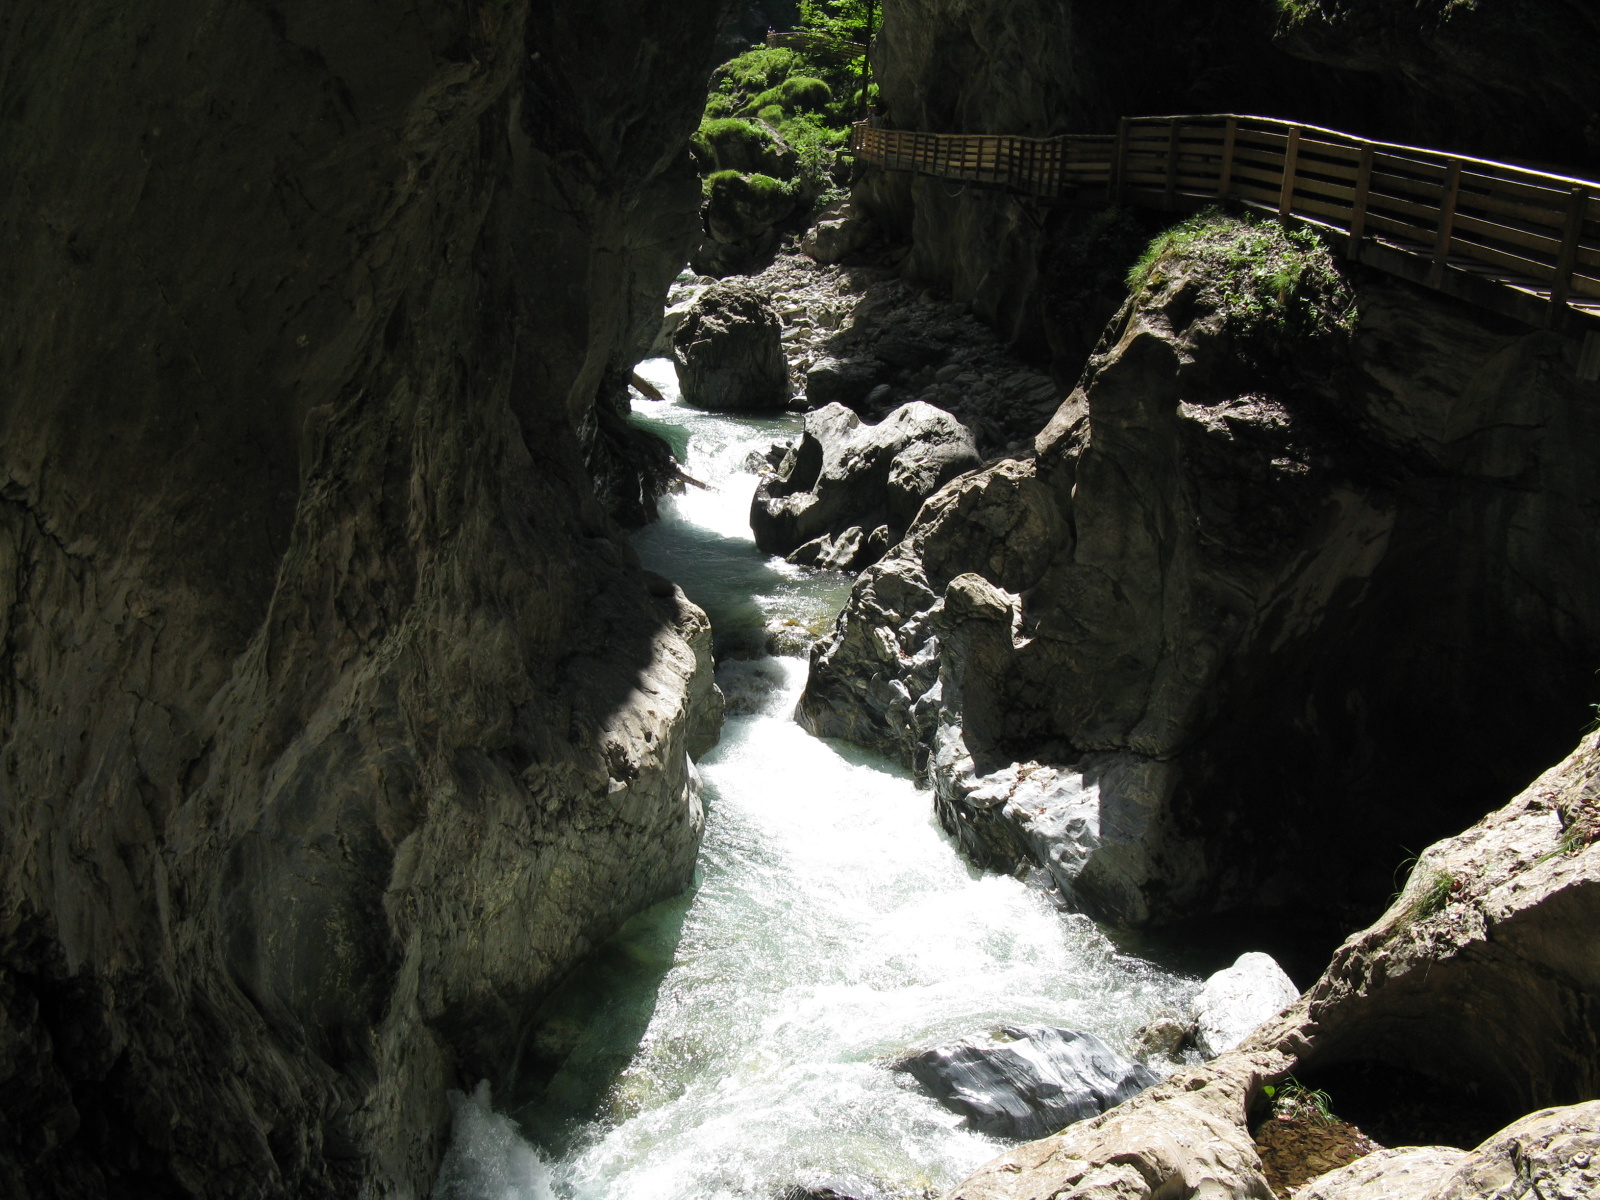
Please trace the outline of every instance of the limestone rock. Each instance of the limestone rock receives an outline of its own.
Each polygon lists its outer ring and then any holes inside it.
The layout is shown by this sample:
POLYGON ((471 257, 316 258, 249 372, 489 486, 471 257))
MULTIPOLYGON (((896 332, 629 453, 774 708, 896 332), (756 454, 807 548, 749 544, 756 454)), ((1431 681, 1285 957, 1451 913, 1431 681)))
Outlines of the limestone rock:
MULTIPOLYGON (((1600 926, 1600 839, 1589 840, 1600 781, 1600 734, 1589 734, 1566 760, 1537 779, 1518 798, 1459 835, 1428 847, 1394 905, 1372 927, 1350 938, 1315 985, 1290 1008, 1211 1062, 1180 1071, 1104 1115, 999 1157, 947 1194, 949 1200, 1102 1200, 1106 1197, 1209 1196, 1266 1200, 1271 1196, 1247 1128, 1264 1086, 1293 1076, 1313 1083, 1320 1068, 1357 1059, 1422 1072, 1456 1089, 1527 1108, 1600 1091, 1600 1063, 1588 1014, 1600 1000, 1600 969, 1592 930, 1600 926), (1440 877, 1461 881, 1459 887, 1439 888, 1440 877)), ((1540 1108, 1468 1152, 1436 1147, 1400 1147, 1376 1153, 1313 1181, 1298 1195, 1316 1200, 1504 1200, 1536 1194, 1588 1199, 1600 1181, 1600 1100, 1540 1108)))
POLYGON ((1001 1138, 1036 1138, 1101 1113, 1157 1082, 1157 1077, 1146 1068, 1119 1055, 1094 1036, 1061 1028, 1005 1026, 984 1038, 972 1038, 926 1050, 897 1064, 946 1107, 965 1116, 971 1128, 1001 1138))
POLYGON ((1251 952, 1240 956, 1232 966, 1210 976, 1194 999, 1193 1005, 1196 1047, 1206 1056, 1214 1057, 1237 1046, 1257 1028, 1276 1017, 1300 998, 1300 992, 1275 960, 1263 953, 1251 952))
POLYGON ((820 264, 838 263, 864 250, 877 236, 876 228, 869 218, 859 210, 852 200, 846 198, 829 205, 816 219, 801 241, 801 251, 820 264))
POLYGON ((777 473, 762 478, 751 507, 751 523, 757 545, 768 553, 786 554, 827 533, 837 536, 853 525, 869 530, 887 524, 892 539, 912 521, 923 499, 948 479, 978 464, 971 435, 952 415, 919 402, 903 406, 878 425, 865 425, 850 409, 835 404, 807 415, 800 445, 777 473))
MULTIPOLYGON (((1600 484, 1562 430, 1592 386, 1576 378, 1576 342, 1544 331, 1514 331, 1393 281, 1361 277, 1350 284, 1360 319, 1353 337, 1329 334, 1286 357, 1232 333, 1210 268, 1173 259, 1113 323, 1079 385, 1026 450, 958 479, 930 497, 883 570, 864 575, 814 666, 800 709, 812 728, 891 751, 932 780, 943 825, 985 866, 1048 870, 1084 910, 1112 921, 1153 926, 1235 908, 1383 903, 1398 853, 1372 853, 1374 830, 1391 846, 1424 844, 1467 823, 1564 750, 1554 731, 1584 717, 1592 679, 1574 666, 1600 652, 1600 536, 1572 516, 1600 498, 1600 484), (1120 791, 1112 837, 1086 823, 1108 798, 1046 790, 1038 804, 975 803, 1008 782, 1011 767, 1079 777, 1110 754, 1145 776, 1136 791, 1120 791), (1008 611, 945 612, 950 581, 971 574, 1016 597, 1008 611), (1437 589, 1447 579, 1483 581, 1473 606, 1440 608, 1437 589), (1570 537, 1597 550, 1577 561, 1541 549, 1570 537), (913 613, 878 602, 891 569, 898 599, 918 596, 913 613), (1553 489, 1536 498, 1519 484, 1539 463, 1553 489), (1116 846, 1115 872, 1078 865, 1116 846), (1492 742, 1502 749, 1477 772, 1473 748, 1492 742), (1494 646, 1494 663, 1447 646, 1494 646), (1328 756, 1330 745, 1361 745, 1361 755, 1328 756)), ((914 337, 892 352, 916 362, 914 337)))
POLYGON ((48 1200, 140 1195, 233 1199, 429 1195, 461 1081, 506 1083, 542 998, 601 940, 690 881, 703 819, 690 751, 715 737, 704 613, 646 577, 595 491, 608 387, 624 392, 696 231, 699 185, 679 148, 694 125, 724 4, 686 0, 659 22, 605 0, 566 13, 545 5, 180 5, 141 0, 68 14, 56 3, 14 0, 1 19, 5 110, 0 199, 5 285, 0 291, 0 642, 6 646, 0 715, 0 1196, 48 1200))
POLYGON ((814 409, 834 404, 855 408, 862 404, 875 387, 879 386, 885 373, 885 365, 876 359, 857 357, 841 359, 823 356, 808 370, 805 377, 805 392, 808 406, 814 409))
POLYGON ((1462 1163, 1472 1157, 1469 1152, 1450 1147, 1429 1146, 1379 1150, 1355 1162, 1314 1179, 1296 1194, 1296 1200, 1438 1200, 1440 1187, 1462 1163))
POLYGON ((781 342, 781 324, 775 311, 761 295, 740 281, 724 281, 706 290, 693 303, 672 339, 683 401, 689 405, 714 411, 759 411, 785 408, 789 399, 788 369, 781 342))

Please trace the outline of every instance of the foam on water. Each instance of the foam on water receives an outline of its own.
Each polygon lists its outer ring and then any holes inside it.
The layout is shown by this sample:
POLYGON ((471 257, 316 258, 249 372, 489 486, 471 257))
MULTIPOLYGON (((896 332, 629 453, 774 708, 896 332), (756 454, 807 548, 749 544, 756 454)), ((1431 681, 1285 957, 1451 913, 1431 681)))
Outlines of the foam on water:
MULTIPOLYGON (((971 870, 937 827, 928 795, 901 772, 867 754, 811 738, 791 718, 807 669, 803 659, 724 658, 718 673, 731 705, 722 743, 701 763, 709 821, 695 892, 635 920, 616 941, 604 976, 582 973, 550 1009, 561 1063, 547 1085, 547 1102, 521 1114, 553 1151, 547 1162, 489 1107, 486 1091, 462 1100, 449 1163, 449 1200, 770 1200, 795 1184, 830 1180, 907 1196, 945 1188, 1002 1149, 916 1090, 885 1064, 916 1045, 1009 1023, 1047 1023, 1090 1031, 1117 1045, 1158 1009, 1183 1003, 1195 982, 1119 954, 1090 921, 1063 916, 1021 881, 971 870)), ((835 577, 801 574, 754 551, 745 521, 754 480, 743 464, 750 451, 796 429, 796 422, 699 414, 678 404, 669 363, 645 370, 670 398, 635 406, 640 419, 673 435, 690 474, 714 487, 667 500, 661 521, 636 539, 647 565, 679 580, 698 603, 748 628, 778 614, 814 620, 837 609, 846 584, 835 577)))

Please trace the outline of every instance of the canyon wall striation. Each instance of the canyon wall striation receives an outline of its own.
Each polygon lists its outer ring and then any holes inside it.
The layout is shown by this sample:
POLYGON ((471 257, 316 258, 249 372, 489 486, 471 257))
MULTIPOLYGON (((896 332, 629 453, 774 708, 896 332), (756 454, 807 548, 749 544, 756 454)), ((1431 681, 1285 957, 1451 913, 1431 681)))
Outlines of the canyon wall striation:
POLYGON ((722 0, 474 3, 19 2, 0 15, 0 228, 8 284, 0 301, 0 1086, 0 1190, 13 1197, 425 1196, 448 1128, 447 1089, 507 1075, 538 997, 626 917, 687 884, 702 823, 692 756, 710 747, 720 720, 705 617, 671 583, 643 572, 597 494, 639 500, 639 478, 618 423, 616 384, 654 338, 666 289, 697 235, 698 184, 684 147, 703 103, 722 0))

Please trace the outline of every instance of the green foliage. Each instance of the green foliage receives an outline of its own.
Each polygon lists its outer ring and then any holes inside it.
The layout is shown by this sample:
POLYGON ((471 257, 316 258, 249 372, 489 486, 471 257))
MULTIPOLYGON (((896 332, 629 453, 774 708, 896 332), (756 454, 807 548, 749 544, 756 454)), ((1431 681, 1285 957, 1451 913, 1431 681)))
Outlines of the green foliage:
POLYGON ((810 76, 792 76, 780 86, 783 106, 795 112, 819 112, 825 110, 833 101, 833 91, 823 80, 810 76))
POLYGON ((1288 229, 1276 221, 1230 216, 1212 208, 1166 231, 1153 240, 1127 275, 1128 287, 1135 293, 1179 275, 1199 283, 1201 299, 1220 315, 1227 330, 1234 335, 1290 349, 1321 338, 1346 334, 1355 327, 1354 297, 1319 235, 1308 229, 1288 229))
POLYGON ((869 15, 872 15, 874 33, 881 24, 882 2, 868 4, 870 0, 801 0, 801 24, 806 29, 840 41, 864 43, 867 35, 869 15))
POLYGON ((753 97, 778 86, 792 74, 799 74, 807 65, 806 61, 797 51, 761 46, 745 52, 719 67, 712 77, 712 93, 727 96, 736 108, 746 108, 753 97))
POLYGON ((749 154, 757 154, 773 143, 772 134, 763 126, 735 118, 704 119, 694 138, 694 146, 703 153, 718 158, 725 158, 730 151, 742 150, 749 154))
POLYGON ((720 170, 706 177, 704 184, 704 192, 708 197, 745 203, 766 204, 793 198, 794 193, 790 184, 760 173, 745 174, 735 170, 720 170))
POLYGON ((1275 1116, 1287 1119, 1307 1119, 1323 1125, 1332 1125, 1338 1123, 1338 1118, 1332 1113, 1331 1098, 1325 1090, 1307 1088, 1293 1076, 1289 1076, 1279 1087, 1265 1085, 1261 1090, 1271 1104, 1275 1116))
POLYGON ((1431 916, 1443 910, 1450 901, 1459 886, 1457 880, 1448 873, 1431 868, 1425 878, 1424 887, 1413 904, 1412 909, 1414 915, 1420 918, 1431 916))
POLYGON ((721 93, 713 92, 708 97, 704 112, 704 117, 709 120, 713 120, 733 116, 736 111, 735 105, 731 97, 721 93))
POLYGON ((786 114, 784 108, 776 103, 759 109, 756 115, 759 119, 773 125, 777 125, 784 121, 786 114))

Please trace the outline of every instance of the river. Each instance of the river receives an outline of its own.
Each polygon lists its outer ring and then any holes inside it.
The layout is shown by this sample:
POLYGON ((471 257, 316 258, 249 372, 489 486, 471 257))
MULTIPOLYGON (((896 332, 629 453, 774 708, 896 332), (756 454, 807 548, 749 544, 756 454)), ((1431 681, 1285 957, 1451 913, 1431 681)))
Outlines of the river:
POLYGON ((750 454, 798 431, 800 421, 700 413, 680 404, 670 362, 656 360, 641 368, 668 399, 635 403, 636 420, 673 440, 689 475, 709 485, 666 500, 661 519, 634 540, 647 566, 677 580, 711 614, 729 713, 722 741, 701 764, 708 819, 696 884, 690 894, 635 918, 541 1012, 543 1073, 513 1105, 517 1121, 497 1111, 486 1087, 458 1100, 454 1138, 440 1177, 440 1200, 778 1200, 789 1187, 830 1181, 872 1195, 933 1196, 1005 1148, 971 1131, 885 1064, 912 1047, 1013 1023, 1055 1024, 1092 1032, 1117 1046, 1155 1011, 1184 1004, 1197 982, 1119 953, 1091 921, 1059 912, 1022 881, 972 870, 934 821, 929 795, 904 772, 864 752, 809 737, 791 719, 806 673, 805 659, 765 657, 763 627, 775 617, 824 628, 848 594, 848 579, 796 569, 758 553, 749 535, 750 454))

